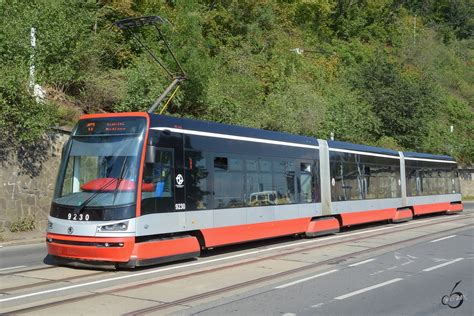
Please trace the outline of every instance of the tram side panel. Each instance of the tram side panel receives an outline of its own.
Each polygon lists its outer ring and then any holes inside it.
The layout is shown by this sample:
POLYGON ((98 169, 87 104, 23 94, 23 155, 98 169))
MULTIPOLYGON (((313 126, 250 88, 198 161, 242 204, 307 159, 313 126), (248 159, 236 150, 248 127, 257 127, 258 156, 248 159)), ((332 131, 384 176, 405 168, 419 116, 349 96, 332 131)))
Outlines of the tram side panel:
MULTIPOLYGON (((161 179, 162 184, 155 183, 151 186, 155 188, 162 186, 161 196, 155 196, 156 192, 148 193, 148 201, 142 200, 142 215, 139 219, 137 235, 145 235, 191 233, 201 234, 205 246, 209 247, 297 233, 304 233, 307 229, 311 218, 321 214, 319 182, 319 163, 316 140, 314 145, 294 144, 288 145, 263 139, 256 141, 245 141, 234 135, 217 134, 208 132, 167 128, 156 128, 152 133, 156 133, 157 143, 164 134, 182 133, 184 140, 184 166, 183 183, 179 184, 174 178, 161 179), (173 186, 183 185, 186 193, 185 203, 173 207, 172 200, 173 186), (169 199, 166 207, 158 200, 164 197, 169 199), (155 205, 147 210, 147 205, 155 205)), ((155 157, 161 157, 170 150, 169 145, 159 143, 155 157)), ((168 169, 157 173, 179 175, 172 171, 169 164, 168 169)), ((162 169, 167 166, 157 166, 162 169)))
MULTIPOLYGON (((201 167, 201 174, 207 174, 206 183, 194 184, 188 181, 187 185, 194 191, 200 192, 203 201, 191 204, 187 203, 189 216, 203 212, 212 213, 213 228, 200 228, 206 247, 210 247, 305 232, 311 218, 321 213, 319 186, 319 162, 317 158, 317 148, 308 148, 300 144, 286 145, 262 139, 255 141, 243 140, 237 137, 228 140, 225 135, 216 137, 188 134, 185 138, 185 149, 187 155, 202 156, 205 163, 199 163, 194 159, 186 170, 191 174, 201 167), (202 189, 196 190, 196 185, 202 189)), ((193 199, 194 194, 188 194, 188 199, 193 199)))
MULTIPOLYGON (((348 149, 329 147, 331 199, 332 212, 340 217, 342 226, 348 226, 371 222, 396 219, 407 216, 398 212, 403 205, 401 188, 400 167, 400 159, 397 152, 367 152, 348 149)), ((355 147, 358 145, 348 144, 355 147)))
POLYGON ((450 213, 459 212, 463 210, 457 166, 455 161, 430 159, 413 157, 405 157, 407 197, 407 205, 413 209, 414 215, 418 215, 441 212, 446 212, 450 213))

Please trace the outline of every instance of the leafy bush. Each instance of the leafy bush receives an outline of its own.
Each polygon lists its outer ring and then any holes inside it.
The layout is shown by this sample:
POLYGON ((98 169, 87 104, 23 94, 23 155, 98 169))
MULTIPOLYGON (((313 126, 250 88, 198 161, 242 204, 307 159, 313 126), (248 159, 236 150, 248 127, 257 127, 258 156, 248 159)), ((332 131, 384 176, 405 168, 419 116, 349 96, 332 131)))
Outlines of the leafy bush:
POLYGON ((11 66, 9 67, 1 67, 0 72, 3 76, 0 76, 0 106, 2 110, 0 113, 0 141, 4 147, 14 147, 15 145, 32 143, 36 140, 50 127, 54 125, 57 117, 55 108, 48 103, 37 103, 34 97, 29 94, 28 89, 27 82, 16 67, 11 66))
POLYGON ((35 229, 36 227, 36 220, 34 216, 32 215, 28 215, 23 217, 19 217, 14 221, 10 224, 10 231, 13 232, 22 232, 31 231, 35 229))
MULTIPOLYGON (((473 130, 474 77, 471 68, 473 53, 473 7, 470 0, 414 1, 371 0, 367 1, 282 1, 260 0, 218 1, 187 0, 165 1, 83 1, 39 0, 31 1, 9 0, 0 2, 0 103, 2 110, 0 115, 1 141, 31 142, 55 122, 71 122, 77 119, 78 112, 146 111, 171 80, 128 35, 113 26, 113 22, 124 17, 158 14, 170 21, 161 26, 188 76, 167 111, 169 114, 327 138, 334 132, 336 139, 394 148, 451 154, 467 165, 474 161, 473 130), (37 80, 41 85, 65 96, 51 103, 36 104, 27 91, 26 80, 32 52, 29 41, 30 27, 37 28, 37 48, 35 54, 37 80), (414 39, 413 32, 415 13, 417 20, 414 39)), ((152 30, 142 30, 144 41, 175 74, 178 70, 152 30)))

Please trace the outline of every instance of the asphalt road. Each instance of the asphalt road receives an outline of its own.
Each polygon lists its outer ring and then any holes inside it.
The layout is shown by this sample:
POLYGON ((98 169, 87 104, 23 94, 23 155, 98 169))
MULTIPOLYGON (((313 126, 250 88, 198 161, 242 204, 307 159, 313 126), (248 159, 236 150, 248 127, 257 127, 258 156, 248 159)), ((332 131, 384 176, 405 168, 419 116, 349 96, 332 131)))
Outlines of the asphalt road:
POLYGON ((42 265, 47 253, 46 243, 41 243, 39 244, 25 245, 5 247, 0 249, 0 272, 3 269, 7 269, 11 267, 21 266, 28 267, 33 266, 42 265))
MULTIPOLYGON (((316 314, 327 315, 424 314, 473 315, 474 221, 474 203, 465 203, 465 212, 458 215, 429 215, 406 223, 388 224, 379 223, 354 227, 335 235, 311 239, 288 237, 218 248, 204 252, 202 258, 132 270, 110 271, 51 266, 44 262, 46 251, 44 244, 0 248, 0 314, 9 312, 36 315, 105 315, 159 315, 175 312, 180 315, 196 314, 213 315, 229 314, 242 315, 282 314, 287 316, 316 314), (455 309, 441 303, 441 297, 450 294, 457 281, 461 281, 454 291, 463 293, 463 304, 455 309)), ((452 296, 454 306, 459 297, 452 296)))
MULTIPOLYGON (((300 276, 296 279, 268 287, 260 288, 228 299, 215 301, 192 309, 186 310, 184 314, 221 315, 316 315, 474 315, 474 229, 470 228, 458 233, 436 239, 348 265, 336 265, 318 273, 300 276), (461 281, 453 292, 462 292, 464 300, 459 308, 451 308, 441 302, 442 296, 450 294, 457 281, 461 281)), ((451 303, 453 307, 458 305, 459 296, 452 296, 451 303)))

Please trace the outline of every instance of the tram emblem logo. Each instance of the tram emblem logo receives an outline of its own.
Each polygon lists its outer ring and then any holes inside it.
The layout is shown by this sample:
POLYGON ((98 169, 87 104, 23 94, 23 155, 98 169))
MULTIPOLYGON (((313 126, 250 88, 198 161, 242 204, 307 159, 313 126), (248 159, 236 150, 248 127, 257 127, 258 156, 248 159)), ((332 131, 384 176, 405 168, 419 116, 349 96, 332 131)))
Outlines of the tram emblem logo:
POLYGON ((184 179, 182 175, 180 174, 179 173, 176 177, 176 186, 177 188, 181 188, 185 185, 183 185, 184 181, 184 179))
POLYGON ((461 282, 462 281, 458 281, 454 286, 449 295, 444 295, 441 300, 442 304, 446 305, 450 308, 455 309, 461 306, 464 300, 464 295, 459 291, 453 292, 456 288, 461 282))
POLYGON ((70 228, 69 226, 67 230, 68 234, 72 234, 74 231, 73 227, 71 225, 70 228))

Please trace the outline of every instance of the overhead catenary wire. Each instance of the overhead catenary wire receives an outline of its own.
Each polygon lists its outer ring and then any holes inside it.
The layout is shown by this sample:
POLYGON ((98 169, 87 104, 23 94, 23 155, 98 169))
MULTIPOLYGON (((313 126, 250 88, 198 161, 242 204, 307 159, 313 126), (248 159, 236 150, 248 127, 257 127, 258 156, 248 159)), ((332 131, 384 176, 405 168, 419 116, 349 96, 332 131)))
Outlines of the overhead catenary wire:
MULTIPOLYGON (((173 80, 150 107, 147 112, 149 113, 153 113, 157 107, 161 104, 169 93, 173 91, 171 95, 161 110, 160 114, 164 112, 177 92, 180 84, 186 79, 186 74, 160 28, 158 27, 157 23, 164 23, 168 21, 158 16, 143 16, 145 17, 129 18, 115 22, 115 25, 126 32, 129 32, 132 38, 137 41, 140 46, 145 50, 151 59, 164 69, 168 76, 173 80), (147 26, 153 26, 159 35, 157 39, 163 41, 167 50, 170 54, 173 60, 179 69, 180 74, 174 74, 165 66, 164 62, 157 57, 151 50, 149 46, 145 44, 138 35, 134 32, 133 28, 141 28, 147 26)), ((142 34, 141 37, 145 38, 142 34)))
POLYGON ((168 70, 168 69, 160 59, 158 58, 153 54, 148 46, 144 44, 136 34, 128 28, 126 28, 127 32, 145 49, 148 54, 148 56, 152 58, 152 60, 153 60, 160 65, 171 78, 174 78, 174 76, 172 72, 168 70))

